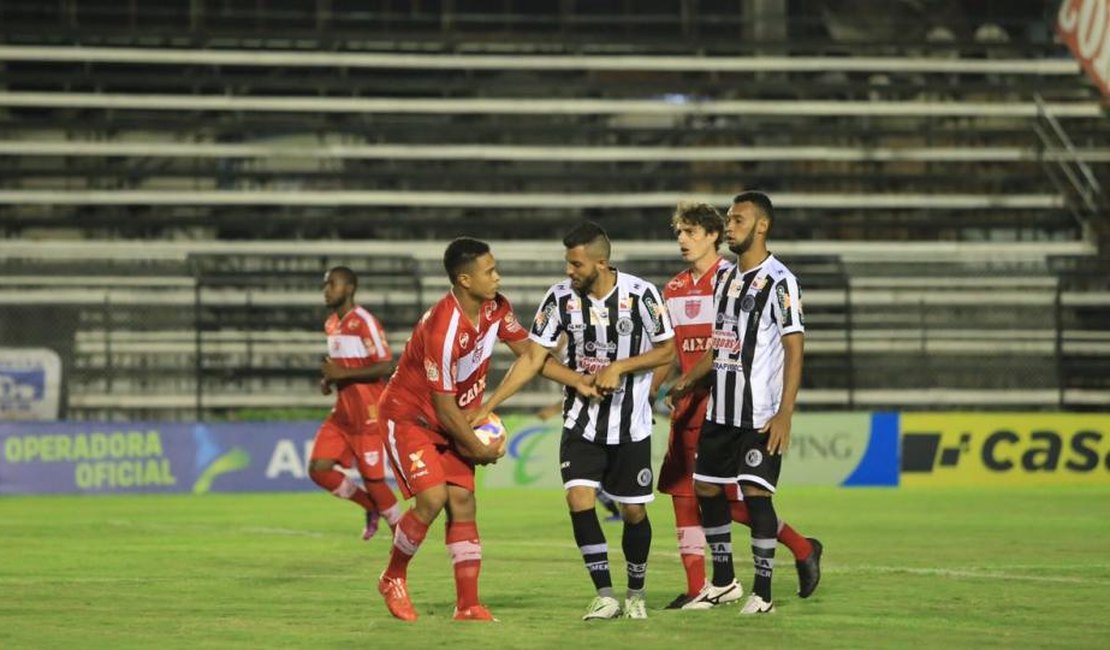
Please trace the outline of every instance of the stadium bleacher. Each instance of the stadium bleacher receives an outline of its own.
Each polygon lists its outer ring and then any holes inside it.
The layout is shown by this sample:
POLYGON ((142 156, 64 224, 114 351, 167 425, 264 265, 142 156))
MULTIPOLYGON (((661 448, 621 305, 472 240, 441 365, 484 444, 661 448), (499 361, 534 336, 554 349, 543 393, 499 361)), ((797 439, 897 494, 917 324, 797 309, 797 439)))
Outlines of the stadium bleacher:
MULTIPOLYGON (((559 234, 579 218, 597 219, 613 233, 619 264, 661 282, 680 267, 667 224, 670 210, 681 198, 704 198, 722 205, 742 189, 767 189, 780 209, 774 246, 802 277, 810 326, 803 406, 826 408, 965 407, 1104 408, 1109 404, 1110 288, 1104 283, 1109 232, 1104 182, 1110 174, 1110 122, 1074 60, 1053 40, 1043 16, 1024 6, 986 15, 943 16, 955 39, 930 37, 930 24, 892 10, 868 32, 848 34, 829 9, 799 12, 780 24, 723 2, 662 3, 634 12, 620 3, 502 3, 500 8, 432 5, 403 11, 384 3, 328 3, 328 10, 302 12, 283 5, 175 2, 146 6, 77 1, 50 7, 17 2, 0 5, 0 214, 5 342, 35 340, 26 323, 45 318, 55 325, 41 338, 65 341, 67 418, 82 419, 234 417, 237 409, 327 405, 311 388, 322 349, 319 277, 337 259, 365 274, 363 296, 399 345, 419 313, 445 287, 437 261, 445 239, 465 233, 495 240, 508 294, 527 316, 546 287, 561 277, 559 234), (982 25, 996 25, 1007 37, 975 38, 982 25)), ((537 382, 522 405, 551 401, 552 388, 537 382)))

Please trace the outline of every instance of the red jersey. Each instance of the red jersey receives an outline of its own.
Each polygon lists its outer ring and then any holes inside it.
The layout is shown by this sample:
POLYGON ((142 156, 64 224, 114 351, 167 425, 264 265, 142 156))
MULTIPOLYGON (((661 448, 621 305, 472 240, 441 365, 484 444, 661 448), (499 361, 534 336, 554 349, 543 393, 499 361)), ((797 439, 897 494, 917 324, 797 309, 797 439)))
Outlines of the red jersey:
MULTIPOLYGON (((390 360, 392 354, 380 323, 369 311, 357 305, 341 318, 334 312, 327 320, 324 328, 327 336, 328 356, 338 365, 345 368, 363 367, 390 360)), ((331 414, 339 424, 352 428, 354 432, 360 433, 368 423, 378 420, 377 405, 386 384, 385 378, 372 382, 348 382, 339 384, 336 403, 331 414)))
MULTIPOLYGON (((686 373, 699 361, 708 348, 714 325, 714 310, 713 306, 715 282, 719 273, 732 267, 733 263, 719 257, 712 267, 695 280, 692 270, 688 268, 680 272, 665 285, 663 295, 675 332, 675 343, 681 372, 686 373)), ((674 418, 691 406, 702 406, 708 395, 708 390, 702 389, 691 393, 676 403, 674 418)))
POLYGON ((432 400, 432 393, 454 394, 459 408, 477 407, 483 400, 489 366, 495 344, 499 340, 509 343, 528 339, 528 332, 517 320, 508 300, 500 294, 480 306, 478 324, 470 323, 453 293, 449 293, 428 310, 417 324, 381 401, 382 416, 394 420, 415 421, 432 433, 430 437, 435 444, 450 445, 450 440, 441 433, 443 427, 436 415, 432 400))

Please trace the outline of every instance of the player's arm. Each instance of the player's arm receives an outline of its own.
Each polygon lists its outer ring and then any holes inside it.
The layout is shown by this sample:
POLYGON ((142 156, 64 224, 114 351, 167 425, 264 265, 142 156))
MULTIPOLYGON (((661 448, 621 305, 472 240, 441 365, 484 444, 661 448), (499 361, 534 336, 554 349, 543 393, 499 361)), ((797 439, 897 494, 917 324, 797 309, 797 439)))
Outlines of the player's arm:
POLYGON ((595 383, 596 388, 600 391, 611 391, 619 387, 621 375, 649 370, 653 370, 661 365, 673 363, 675 356, 674 338, 673 337, 658 343, 649 351, 623 359, 616 360, 602 370, 597 376, 595 383))
POLYGON ((684 375, 677 380, 673 386, 669 394, 672 399, 684 395, 697 386, 706 382, 709 377, 713 361, 713 351, 710 347, 702 356, 694 366, 684 375))
MULTIPOLYGON (((673 361, 657 367, 653 370, 653 375, 651 387, 651 395, 653 399, 657 396, 661 388, 678 373, 677 355, 673 361)), ((669 394, 664 397, 664 402, 669 408, 673 408, 673 404, 669 394)))
POLYGON ((444 434, 453 441, 460 454, 477 464, 487 464, 495 462, 505 453, 504 439, 500 445, 495 446, 483 444, 476 436, 465 413, 457 406, 455 393, 445 393, 436 391, 432 393, 432 403, 444 434))
POLYGON ((474 423, 479 422, 493 412, 495 408, 522 388, 541 371, 546 362, 550 358, 548 349, 532 340, 521 341, 524 348, 515 361, 508 372, 492 395, 488 396, 483 404, 470 415, 469 422, 474 423))
POLYGON ((795 407, 797 394, 800 387, 804 350, 804 333, 796 332, 782 337, 784 352, 783 385, 782 400, 778 410, 760 431, 768 433, 767 449, 770 454, 775 455, 786 452, 789 447, 792 417, 795 407))
MULTIPOLYGON (((547 350, 547 356, 540 370, 539 375, 585 394, 591 391, 592 378, 584 376, 568 367, 554 356, 554 350, 547 350)), ((534 343, 528 339, 506 343, 519 359, 534 343)))
POLYGON ((336 364, 331 358, 326 358, 320 368, 325 380, 331 383, 344 382, 373 382, 391 375, 395 368, 395 363, 392 359, 373 363, 366 366, 346 368, 336 364))

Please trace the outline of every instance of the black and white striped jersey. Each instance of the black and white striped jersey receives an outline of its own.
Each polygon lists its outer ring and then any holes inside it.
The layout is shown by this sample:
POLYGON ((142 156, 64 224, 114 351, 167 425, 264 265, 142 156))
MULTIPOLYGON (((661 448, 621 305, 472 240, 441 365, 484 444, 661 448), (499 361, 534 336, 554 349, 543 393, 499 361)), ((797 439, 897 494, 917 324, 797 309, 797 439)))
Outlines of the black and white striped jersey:
POLYGON ((758 267, 742 272, 738 266, 722 271, 714 291, 714 323, 710 344, 713 351, 712 385, 707 410, 707 419, 715 423, 745 428, 761 428, 777 411, 782 400, 784 356, 782 336, 804 332, 800 287, 795 276, 774 255, 769 255, 758 267))
MULTIPOLYGON (((552 286, 539 306, 530 334, 531 340, 550 349, 557 346, 561 332, 566 334, 566 357, 568 366, 579 372, 595 374, 614 361, 639 355, 652 349, 653 345, 674 337, 674 331, 657 287, 641 278, 617 271, 615 288, 603 299, 576 292, 568 279, 552 286)), ((619 388, 603 399, 593 401, 580 397, 572 389, 566 389, 563 407, 564 428, 588 440, 614 444, 641 440, 650 436, 652 428, 651 395, 652 371, 624 374, 619 388)))

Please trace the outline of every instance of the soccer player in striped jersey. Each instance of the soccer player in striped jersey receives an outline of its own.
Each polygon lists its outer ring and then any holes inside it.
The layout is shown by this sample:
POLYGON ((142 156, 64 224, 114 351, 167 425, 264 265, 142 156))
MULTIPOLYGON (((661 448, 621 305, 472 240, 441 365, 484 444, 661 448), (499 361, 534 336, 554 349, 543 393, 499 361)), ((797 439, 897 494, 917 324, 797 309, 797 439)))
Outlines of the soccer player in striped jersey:
POLYGON ((712 580, 694 602, 719 603, 738 591, 732 560, 730 514, 724 486, 739 481, 749 512, 755 577, 751 593, 740 614, 749 615, 775 612, 771 590, 778 520, 772 501, 781 467, 782 454, 789 447, 792 414, 801 380, 804 328, 800 289, 796 277, 767 250, 766 239, 775 219, 771 199, 760 192, 745 192, 736 196, 727 214, 725 234, 730 250, 738 255, 737 265, 721 273, 714 289, 714 324, 707 351, 699 361, 677 381, 671 393, 677 400, 708 378, 709 394, 706 419, 699 434, 694 474, 703 530, 713 561, 712 580))
MULTIPOLYGON (((711 339, 714 321, 713 292, 717 275, 732 269, 734 265, 720 256, 718 251, 724 232, 724 221, 717 209, 706 203, 689 202, 678 204, 671 223, 683 258, 689 266, 664 285, 664 296, 674 327, 678 362, 658 369, 653 384, 653 395, 676 368, 681 373, 688 372, 703 355, 711 339)), ((680 553, 687 579, 687 590, 679 595, 668 605, 668 609, 706 609, 714 604, 696 599, 706 584, 705 561, 705 539, 700 523, 700 513, 694 489, 693 471, 699 432, 705 419, 709 390, 700 386, 671 403, 671 427, 668 449, 659 473, 658 487, 661 492, 672 495, 680 553)), ((780 520, 777 538, 794 553, 799 579, 799 595, 805 599, 816 589, 820 575, 820 543, 803 536, 780 520)), ((751 518, 735 482, 723 486, 730 505, 732 521, 748 526, 751 518)), ((724 597, 738 599, 742 595, 738 586, 735 592, 724 597)))
POLYGON ((323 326, 327 337, 328 355, 322 365, 321 393, 328 395, 335 386, 337 393, 335 406, 317 432, 309 465, 309 475, 314 482, 338 497, 348 499, 360 505, 365 511, 364 541, 370 539, 377 530, 380 517, 384 515, 392 528, 400 517, 396 498, 383 479, 385 458, 377 424, 377 404, 387 377, 393 371, 392 353, 381 325, 371 313, 354 302, 358 278, 350 268, 340 266, 330 269, 325 275, 323 287, 325 304, 333 311, 323 326), (356 467, 363 480, 362 488, 335 468, 337 466, 356 467))
POLYGON ((650 282, 617 270, 609 264, 610 242, 603 228, 588 221, 572 230, 564 239, 567 279, 551 287, 539 307, 530 333, 531 345, 471 421, 483 417, 534 377, 564 332, 567 336, 567 361, 576 371, 595 376, 593 387, 605 397, 594 401, 580 391, 567 390, 563 406, 563 430, 560 451, 561 470, 575 538, 597 592, 583 620, 647 617, 644 590, 651 531, 645 504, 653 500, 651 458, 652 413, 650 399, 652 369, 671 361, 674 354, 673 329, 657 289, 650 282), (622 544, 627 566, 628 587, 623 608, 613 594, 606 538, 594 509, 598 491, 603 490, 620 505, 624 521, 622 544))

